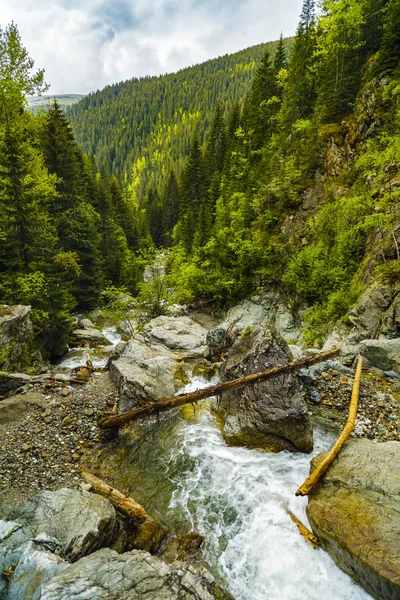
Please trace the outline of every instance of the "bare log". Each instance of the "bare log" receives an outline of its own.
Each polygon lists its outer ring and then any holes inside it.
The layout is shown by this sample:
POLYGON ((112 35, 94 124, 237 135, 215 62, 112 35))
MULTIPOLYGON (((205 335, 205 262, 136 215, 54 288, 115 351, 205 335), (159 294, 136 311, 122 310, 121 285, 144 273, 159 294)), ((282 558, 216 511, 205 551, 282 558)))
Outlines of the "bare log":
POLYGON ((354 428, 356 420, 358 407, 359 392, 362 369, 363 358, 359 356, 356 372, 347 422, 338 439, 332 447, 327 456, 311 474, 296 492, 296 496, 303 496, 308 495, 313 488, 324 476, 329 467, 338 454, 354 428))
POLYGON ((259 382, 271 377, 276 376, 291 371, 300 369, 332 357, 337 355, 340 351, 338 348, 327 352, 305 357, 283 365, 275 367, 266 371, 253 374, 227 382, 221 383, 199 390, 185 394, 181 394, 170 399, 145 405, 114 416, 106 415, 101 416, 98 421, 98 426, 103 429, 116 429, 132 421, 145 418, 152 415, 157 415, 162 412, 197 402, 205 398, 219 394, 228 391, 242 388, 259 382))
POLYGON ((109 500, 117 509, 137 524, 141 524, 150 519, 150 518, 142 506, 137 503, 131 498, 126 496, 103 481, 87 471, 83 469, 82 473, 82 477, 87 484, 90 484, 95 492, 109 500))
POLYGON ((292 520, 296 525, 300 533, 304 538, 308 544, 312 546, 314 549, 318 549, 320 547, 320 543, 318 538, 295 516, 286 505, 285 510, 292 520))

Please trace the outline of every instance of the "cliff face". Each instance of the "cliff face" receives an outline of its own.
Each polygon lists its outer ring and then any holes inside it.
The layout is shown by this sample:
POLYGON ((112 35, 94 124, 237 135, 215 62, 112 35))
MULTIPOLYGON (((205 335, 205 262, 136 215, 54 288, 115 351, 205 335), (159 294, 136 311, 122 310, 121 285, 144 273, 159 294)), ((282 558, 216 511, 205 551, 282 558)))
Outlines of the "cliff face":
POLYGON ((323 146, 321 166, 314 179, 312 187, 304 192, 300 206, 283 220, 282 233, 294 254, 283 282, 288 284, 294 301, 301 304, 305 300, 310 309, 303 324, 309 335, 309 342, 324 344, 333 329, 337 337, 347 337, 351 332, 352 344, 366 338, 400 338, 400 329, 397 315, 400 286, 399 250, 400 238, 400 179, 399 90, 398 81, 379 76, 370 79, 366 76, 352 113, 340 123, 319 126, 319 138, 323 146), (318 290, 326 283, 325 296, 318 290))

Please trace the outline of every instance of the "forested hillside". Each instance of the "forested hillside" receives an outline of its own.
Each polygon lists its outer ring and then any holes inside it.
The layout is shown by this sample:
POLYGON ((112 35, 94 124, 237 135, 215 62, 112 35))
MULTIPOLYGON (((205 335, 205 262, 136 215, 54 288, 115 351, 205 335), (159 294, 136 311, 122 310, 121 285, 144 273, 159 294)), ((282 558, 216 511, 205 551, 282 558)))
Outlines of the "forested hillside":
MULTIPOLYGON (((266 49, 275 52, 277 42, 269 42, 187 68, 176 73, 155 77, 146 77, 118 83, 88 95, 78 104, 69 109, 68 117, 73 126, 76 137, 84 152, 95 155, 97 164, 107 163, 111 172, 122 182, 134 182, 138 195, 142 194, 148 184, 161 184, 173 167, 177 174, 181 172, 184 160, 188 153, 193 132, 198 131, 202 144, 207 138, 216 102, 220 102, 225 117, 236 101, 242 102, 247 94, 260 60, 266 49)), ((292 40, 285 40, 286 52, 290 52, 292 40)))
POLYGON ((235 105, 227 119, 217 103, 205 150, 196 135, 192 140, 190 153, 178 182, 172 172, 167 186, 150 187, 140 201, 147 212, 151 234, 156 245, 173 245, 170 257, 170 279, 182 302, 203 298, 217 298, 224 302, 248 294, 258 286, 276 285, 287 292, 294 306, 308 303, 309 343, 315 343, 326 334, 327 324, 345 316, 370 280, 379 277, 395 283, 399 281, 399 118, 400 0, 325 1, 317 18, 313 0, 305 0, 289 64, 283 46, 273 58, 266 52, 254 77, 249 95, 240 107, 235 105))
POLYGON ((96 307, 102 291, 111 284, 138 294, 142 267, 155 248, 168 248, 167 278, 157 293, 158 311, 163 307, 161 289, 178 301, 217 300, 223 305, 252 292, 258 286, 277 286, 289 296, 293 306, 308 303, 309 342, 318 342, 328 323, 345 316, 371 278, 381 277, 398 284, 400 278, 399 259, 400 67, 400 0, 325 1, 317 17, 313 0, 305 0, 290 56, 282 39, 271 55, 268 44, 163 77, 143 79, 109 87, 88 97, 69 111, 87 155, 78 147, 67 119, 56 102, 36 117, 26 110, 26 96, 46 90, 43 71, 33 72, 33 63, 23 47, 15 24, 0 32, 0 302, 33 304, 37 336, 47 353, 55 353, 69 335, 71 310, 96 307))
POLYGON ((62 352, 70 335, 72 310, 94 308, 98 303, 100 293, 106 284, 124 284, 134 289, 137 276, 137 260, 133 253, 139 236, 136 226, 138 222, 131 207, 126 206, 117 181, 100 172, 89 158, 82 153, 74 138, 69 123, 55 100, 42 114, 35 116, 25 109, 27 95, 47 91, 43 71, 33 72, 33 62, 21 42, 16 25, 12 24, 0 32, 0 304, 31 304, 34 310, 36 341, 46 355, 62 352))

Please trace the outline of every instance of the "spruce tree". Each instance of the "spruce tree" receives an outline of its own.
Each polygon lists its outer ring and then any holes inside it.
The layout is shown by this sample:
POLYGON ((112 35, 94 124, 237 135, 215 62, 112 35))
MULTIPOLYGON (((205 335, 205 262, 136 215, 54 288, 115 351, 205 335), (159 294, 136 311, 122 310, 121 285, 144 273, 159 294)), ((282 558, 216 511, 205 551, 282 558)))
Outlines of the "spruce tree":
POLYGON ((162 199, 162 213, 163 229, 164 233, 163 238, 163 245, 167 246, 171 245, 172 238, 171 237, 173 229, 178 221, 179 199, 179 187, 174 170, 172 168, 162 199))

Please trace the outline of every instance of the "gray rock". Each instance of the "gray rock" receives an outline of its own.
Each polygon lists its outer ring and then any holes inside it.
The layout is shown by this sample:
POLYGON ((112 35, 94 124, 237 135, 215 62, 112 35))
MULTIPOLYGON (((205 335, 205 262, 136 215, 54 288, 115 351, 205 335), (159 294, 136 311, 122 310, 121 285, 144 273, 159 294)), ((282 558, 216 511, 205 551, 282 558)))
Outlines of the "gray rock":
POLYGON ((322 401, 322 399, 319 393, 315 390, 313 390, 312 392, 311 390, 310 397, 311 401, 316 404, 320 404, 322 401))
POLYGON ((375 367, 387 371, 391 371, 400 372, 400 338, 395 339, 385 340, 364 340, 359 347, 359 352, 368 362, 371 367, 375 367))
MULTIPOLYGON (((325 476, 322 484, 316 487, 310 496, 307 512, 313 531, 319 538, 323 548, 331 554, 337 564, 362 586, 375 598, 382 600, 400 598, 400 442, 375 443, 365 439, 347 441, 345 446, 325 476)), ((315 465, 324 455, 320 455, 315 460, 315 465)))
POLYGON ((382 317, 382 324, 380 330, 380 335, 386 338, 396 338, 400 337, 400 294, 398 294, 387 311, 382 317))
MULTIPOLYGON (((223 422, 223 435, 229 444, 261 448, 273 451, 287 449, 293 451, 310 451, 313 445, 312 432, 306 405, 302 399, 298 380, 295 374, 287 373, 266 380, 255 385, 224 393, 216 408, 223 422)), ((270 327, 257 325, 246 335, 240 336, 233 345, 221 370, 222 381, 234 379, 273 367, 290 361, 287 344, 270 327)))
POLYGON ((208 355, 212 357, 222 349, 224 342, 227 342, 226 337, 227 331, 226 327, 219 326, 212 329, 207 332, 206 341, 208 348, 208 355))
POLYGON ((119 410, 124 411, 139 405, 173 396, 182 383, 182 369, 178 368, 177 362, 197 356, 204 357, 207 330, 187 317, 170 317, 162 316, 152 320, 147 324, 142 332, 128 342, 123 356, 112 363, 110 374, 120 393, 119 410))
POLYGON ((400 378, 400 375, 394 371, 383 371, 383 375, 389 378, 400 378))
POLYGON ((137 550, 121 554, 109 549, 102 549, 70 566, 43 586, 41 600, 85 600, 94 598, 108 600, 215 600, 233 600, 232 596, 222 590, 208 571, 204 568, 191 566, 187 563, 176 562, 170 566, 146 552, 137 550))
POLYGON ((299 346, 293 344, 289 344, 289 347, 288 345, 291 354, 293 358, 293 360, 297 360, 303 357, 304 353, 303 349, 299 346))
POLYGON ((2 554, 9 554, 11 550, 20 547, 24 542, 33 541, 42 547, 64 556, 73 561, 109 543, 112 538, 115 521, 115 511, 111 504, 105 499, 99 496, 88 493, 70 489, 62 489, 55 492, 45 491, 39 492, 23 505, 10 512, 8 518, 22 526, 10 535, 0 546, 0 564, 2 554))
POLYGON ((115 352, 116 352, 121 355, 124 353, 127 347, 127 342, 122 340, 115 346, 115 352))
POLYGON ((94 323, 89 319, 88 318, 84 318, 79 321, 80 328, 88 330, 94 329, 95 327, 94 323))
POLYGON ((5 600, 41 600, 44 584, 63 571, 70 565, 58 556, 50 552, 40 550, 38 546, 32 542, 28 542, 25 546, 18 564, 9 585, 5 596, 5 600))
POLYGON ((76 342, 85 343, 93 347, 100 346, 106 346, 111 344, 109 340, 104 336, 102 332, 96 329, 77 329, 72 332, 72 340, 76 342))
POLYGON ((374 282, 363 294, 355 307, 349 313, 349 320, 354 326, 349 336, 348 341, 351 345, 366 339, 372 339, 378 337, 381 325, 382 314, 389 308, 393 297, 393 289, 388 285, 384 285, 379 282, 374 282))
POLYGON ((16 371, 27 366, 26 362, 30 362, 29 357, 32 352, 33 330, 33 326, 31 320, 31 307, 19 305, 12 306, 6 305, 0 305, 0 369, 6 371, 16 371))
POLYGON ((35 378, 21 373, 13 373, 13 374, 0 371, 0 396, 5 396, 16 390, 21 387, 27 384, 35 381, 35 378))
POLYGON ((207 330, 196 323, 186 316, 178 317, 174 317, 160 316, 150 321, 145 327, 143 333, 148 339, 150 343, 162 345, 172 350, 183 350, 192 351, 203 355, 206 341, 207 330))
POLYGON ((314 384, 317 380, 315 376, 311 370, 309 369, 300 369, 297 374, 302 383, 306 385, 310 385, 314 384))
POLYGON ((127 345, 124 356, 112 362, 110 369, 110 376, 120 393, 119 411, 123 412, 133 407, 163 398, 172 397, 175 393, 175 386, 174 373, 177 365, 172 352, 161 346, 153 348, 138 339, 133 339, 127 345))
POLYGON ((343 365, 337 361, 331 360, 327 360, 329 361, 324 361, 315 365, 311 366, 310 369, 312 373, 320 373, 326 371, 335 370, 342 374, 349 377, 354 377, 355 373, 352 369, 343 365))

